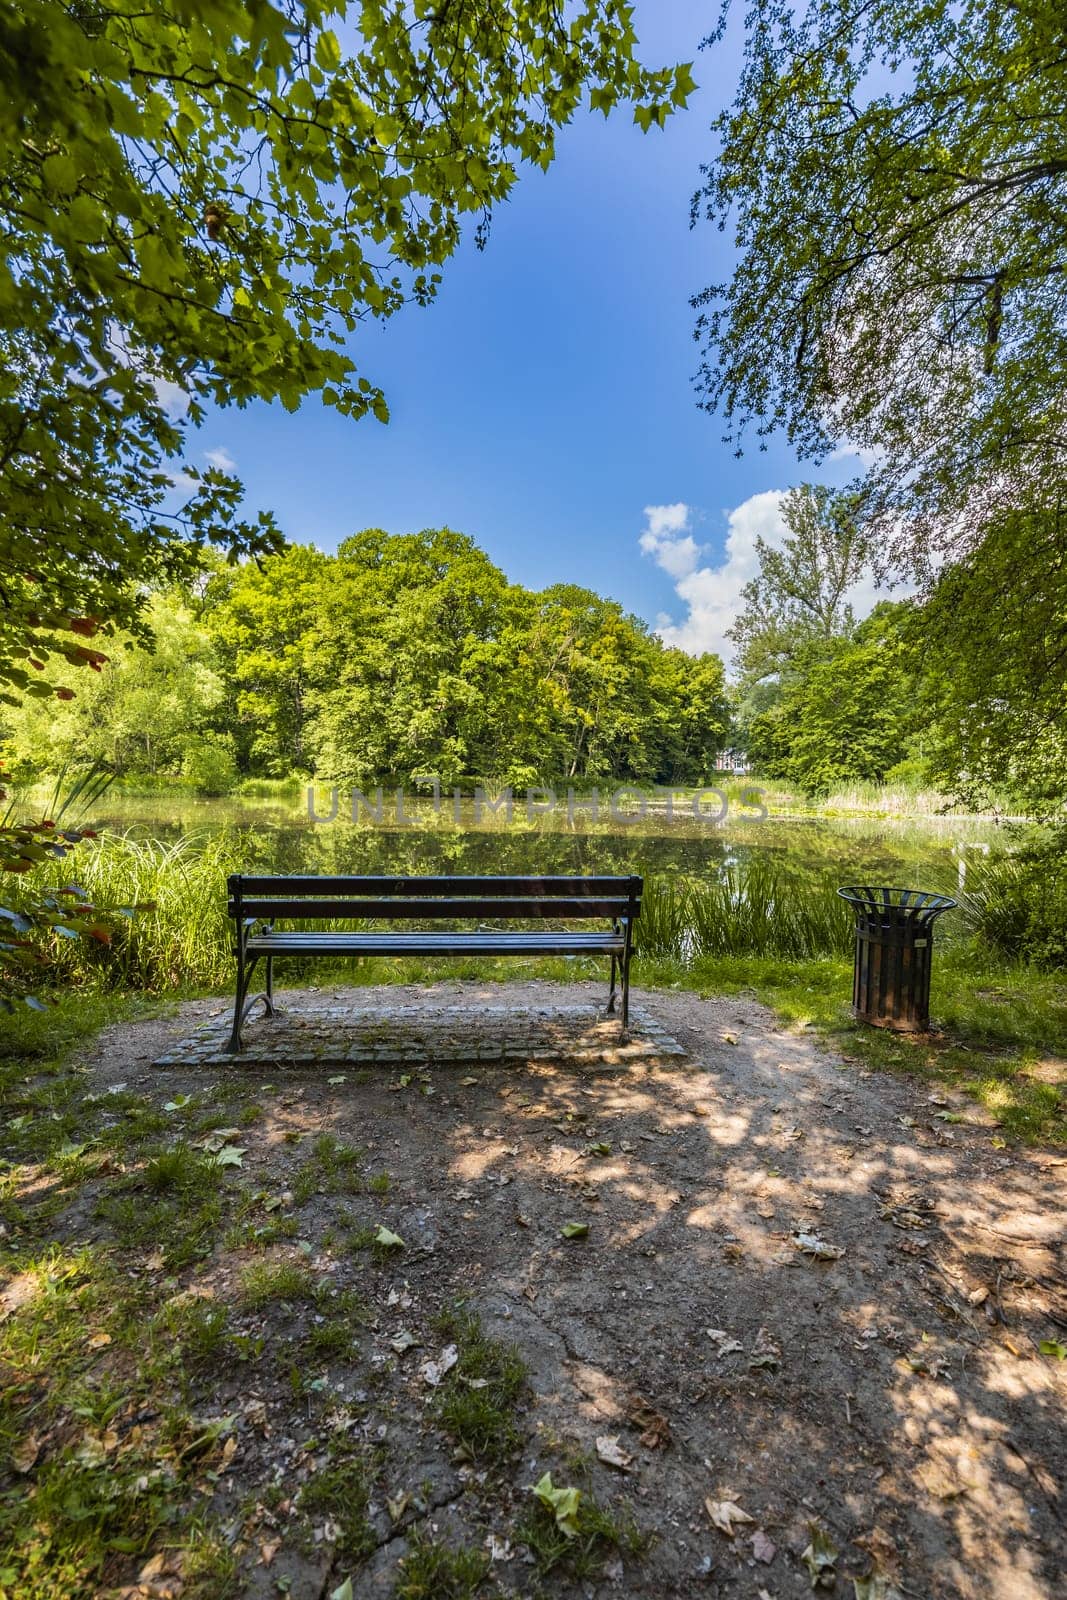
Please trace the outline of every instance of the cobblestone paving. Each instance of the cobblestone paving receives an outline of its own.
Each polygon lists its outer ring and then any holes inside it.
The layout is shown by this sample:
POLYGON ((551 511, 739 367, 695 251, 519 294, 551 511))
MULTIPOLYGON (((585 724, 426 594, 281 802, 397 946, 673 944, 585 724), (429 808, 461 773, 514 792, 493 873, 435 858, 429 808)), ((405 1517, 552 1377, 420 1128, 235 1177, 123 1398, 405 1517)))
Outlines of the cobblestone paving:
POLYGON ((632 1062, 684 1057, 686 1053, 654 1016, 639 1008, 631 1008, 629 1035, 622 1040, 619 1021, 588 1003, 547 1006, 457 1005, 428 1004, 396 1006, 341 1007, 324 1003, 284 1007, 273 1021, 252 1017, 242 1028, 245 1048, 239 1057, 224 1053, 232 1022, 224 1015, 202 1024, 194 1035, 173 1045, 153 1063, 158 1067, 225 1066, 304 1068, 332 1065, 360 1066, 445 1065, 476 1062, 565 1061, 601 1069, 624 1068, 632 1062))

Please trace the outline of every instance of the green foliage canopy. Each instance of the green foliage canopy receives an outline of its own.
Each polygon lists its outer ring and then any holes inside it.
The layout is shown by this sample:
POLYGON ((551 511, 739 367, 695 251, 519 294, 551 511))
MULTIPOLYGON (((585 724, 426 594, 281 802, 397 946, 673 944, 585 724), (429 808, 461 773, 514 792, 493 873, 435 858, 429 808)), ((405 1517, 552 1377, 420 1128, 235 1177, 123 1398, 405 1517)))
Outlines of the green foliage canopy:
POLYGON ((357 366, 346 342, 366 317, 388 318, 409 300, 429 302, 466 217, 478 218, 480 240, 523 162, 550 165, 556 133, 585 100, 602 112, 629 101, 641 126, 661 125, 694 87, 688 66, 649 70, 638 63, 630 9, 618 0, 411 0, 411 4, 337 0, 87 0, 0 0, 0 678, 11 692, 51 696, 56 686, 42 676, 50 652, 75 665, 101 666, 100 640, 114 627, 142 628, 141 588, 187 579, 211 540, 237 555, 278 548, 272 517, 245 520, 236 479, 181 462, 184 429, 213 405, 279 400, 291 410, 313 392, 348 416, 388 416, 383 393, 357 366), (174 479, 192 487, 185 507, 175 512, 174 479))
POLYGON ((736 100, 715 123, 719 147, 693 208, 734 233, 741 257, 731 281, 710 286, 699 299, 704 358, 698 381, 703 404, 725 416, 733 442, 783 428, 803 453, 820 458, 843 439, 865 451, 865 512, 879 530, 878 560, 930 576, 941 558, 972 552, 990 522, 1017 509, 1054 510, 1067 493, 1067 436, 1062 377, 1067 361, 1067 64, 1062 0, 871 0, 859 7, 844 0, 752 0, 746 11, 745 60, 736 100))
POLYGON ((535 594, 511 583, 468 537, 443 528, 400 537, 369 529, 343 542, 335 557, 297 546, 268 560, 220 573, 207 587, 205 622, 217 642, 219 665, 237 710, 239 758, 245 771, 278 776, 300 767, 329 781, 357 785, 436 774, 447 784, 466 779, 520 785, 563 778, 700 779, 725 741, 728 718, 722 662, 712 655, 694 659, 665 646, 615 602, 567 584, 535 594))

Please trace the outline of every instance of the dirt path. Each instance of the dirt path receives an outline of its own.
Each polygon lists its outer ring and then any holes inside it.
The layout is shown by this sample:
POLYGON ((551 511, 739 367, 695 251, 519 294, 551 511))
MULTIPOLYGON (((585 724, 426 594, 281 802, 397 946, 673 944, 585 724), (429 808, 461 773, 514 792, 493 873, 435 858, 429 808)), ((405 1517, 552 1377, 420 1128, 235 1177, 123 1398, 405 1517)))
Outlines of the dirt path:
MULTIPOLYGON (((300 1260, 339 1290, 356 1287, 367 1308, 355 1357, 321 1364, 321 1389, 297 1396, 279 1347, 298 1342, 319 1310, 289 1304, 238 1315, 235 1328, 265 1332, 276 1360, 221 1371, 211 1399, 243 1416, 239 1447, 215 1497, 244 1549, 248 1595, 327 1596, 351 1570, 355 1596, 392 1595, 412 1528, 497 1555, 481 1593, 784 1597, 809 1593, 823 1535, 838 1553, 818 1592, 852 1597, 852 1577, 880 1573, 904 1596, 1052 1600, 1067 1569, 1059 1491, 1067 1473, 1062 1407, 1067 1363, 1040 1352, 1041 1341, 1067 1341, 1063 1271, 1067 1213, 1067 1167, 1061 1154, 1004 1149, 974 1104, 840 1062, 748 1001, 646 992, 636 998, 688 1051, 688 1061, 589 1072, 545 1061, 367 1072, 292 1071, 269 1086, 260 1066, 244 1082, 263 1114, 241 1132, 244 1181, 296 1225, 265 1252, 271 1261, 300 1260), (434 1426, 426 1364, 448 1346, 432 1317, 457 1296, 469 1299, 488 1334, 518 1347, 530 1376, 515 1409, 521 1448, 487 1471, 434 1426), (302 1487, 324 1464, 323 1393, 352 1434, 377 1450, 368 1516, 376 1549, 358 1567, 334 1557, 328 1517, 309 1550, 288 1534, 302 1487), (530 1488, 546 1471, 656 1538, 641 1551, 602 1542, 583 1577, 566 1561, 541 1574, 515 1528, 530 1513, 530 1488), (388 1174, 353 1197, 299 1185, 311 1139, 325 1132, 363 1151, 363 1174, 388 1174), (405 1246, 374 1253, 345 1246, 346 1230, 385 1225, 405 1246), (598 1460, 597 1439, 615 1441, 628 1470, 598 1460), (586 1236, 561 1237, 566 1224, 588 1225, 586 1236)), ((233 1096, 241 1075, 148 1067, 169 1041, 219 1009, 218 1002, 183 1006, 179 1018, 109 1029, 93 1062, 100 1090, 118 1078, 162 1104, 180 1094, 233 1096)), ((350 991, 359 1001, 401 1005, 597 1002, 592 986, 446 984, 431 989, 350 991)), ((182 1279, 231 1302, 249 1251, 223 1247, 182 1279)), ((892 1595, 890 1583, 857 1594, 892 1595)))

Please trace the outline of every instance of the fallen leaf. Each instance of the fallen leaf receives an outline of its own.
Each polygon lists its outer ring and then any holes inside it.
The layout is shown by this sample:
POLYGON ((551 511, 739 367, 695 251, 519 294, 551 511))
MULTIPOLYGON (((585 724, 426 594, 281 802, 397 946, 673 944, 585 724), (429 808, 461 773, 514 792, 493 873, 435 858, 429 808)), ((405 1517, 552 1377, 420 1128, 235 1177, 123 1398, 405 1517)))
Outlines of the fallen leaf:
POLYGON ((781 1351, 765 1327, 761 1327, 758 1331, 748 1362, 749 1371, 763 1368, 775 1371, 781 1366, 781 1351))
POLYGON ((533 1488, 532 1492, 554 1515, 557 1526, 569 1538, 576 1537, 578 1533, 577 1514, 581 1497, 580 1491, 574 1487, 557 1488, 552 1484, 551 1472, 546 1472, 533 1488))
POLYGON ((374 1235, 374 1243, 383 1249, 404 1249, 404 1242, 401 1237, 381 1224, 374 1235))
POLYGON ((93 1350, 105 1348, 111 1344, 113 1337, 109 1334, 102 1331, 92 1335, 87 1342, 88 1348, 93 1350))
POLYGON ((862 1578, 852 1578, 855 1600, 904 1600, 902 1593, 887 1574, 873 1571, 869 1576, 862 1578))
POLYGON ((236 1127, 214 1130, 200 1142, 200 1147, 209 1153, 214 1154, 218 1152, 228 1143, 238 1138, 242 1130, 236 1127))
POLYGON ((817 1260, 835 1260, 843 1256, 844 1248, 831 1245, 812 1232, 795 1232, 793 1236, 793 1242, 796 1249, 817 1260))
POLYGON ((737 1527, 751 1523, 755 1520, 734 1502, 726 1500, 720 1502, 707 1497, 704 1502, 705 1508, 714 1526, 728 1537, 733 1537, 737 1527))
POLYGON ((588 1223, 567 1222, 561 1230, 561 1237, 568 1240, 586 1238, 590 1232, 588 1223))
POLYGON ((260 1555, 259 1564, 266 1568, 269 1568, 282 1544, 282 1539, 269 1539, 261 1542, 259 1546, 260 1555))
POLYGON ((610 1142, 606 1141, 599 1141, 586 1146, 585 1153, 591 1155, 603 1158, 609 1156, 612 1152, 612 1146, 610 1142))
POLYGON ((330 1600, 354 1600, 354 1595, 351 1578, 346 1578, 343 1583, 330 1593, 330 1600))
POLYGON ((467 1076, 459 1080, 461 1086, 473 1086, 477 1084, 478 1080, 476 1076, 467 1076))
POLYGON ((801 1555, 801 1559, 808 1568, 812 1588, 819 1587, 833 1587, 836 1582, 835 1564, 839 1553, 827 1532, 817 1522, 810 1522, 808 1526, 810 1542, 801 1555))
POLYGON ((491 1562, 507 1562, 512 1560, 514 1556, 514 1551, 508 1539, 491 1533, 485 1539, 485 1545, 489 1553, 491 1562))
POLYGON ((342 1085, 347 1081, 347 1077, 344 1073, 337 1075, 331 1076, 327 1079, 327 1083, 332 1086, 342 1085))
POLYGON ((434 1388, 439 1385, 445 1375, 455 1367, 459 1359, 457 1347, 453 1344, 446 1347, 439 1358, 435 1361, 431 1359, 425 1361, 420 1368, 420 1374, 427 1385, 434 1388))
POLYGON ((412 1348, 419 1347, 420 1341, 416 1336, 406 1329, 400 1329, 397 1334, 390 1339, 390 1346, 398 1355, 402 1355, 412 1348))
POLYGON ((633 1395, 627 1411, 626 1421, 640 1430, 640 1443, 650 1449, 665 1447, 671 1442, 670 1428, 666 1419, 656 1411, 652 1405, 640 1395, 633 1395))
POLYGON ((410 1493, 405 1490, 395 1496, 386 1500, 386 1508, 392 1523, 397 1523, 403 1516, 411 1501, 410 1493))
POLYGON ((705 1330, 707 1336, 716 1344, 718 1357, 723 1358, 728 1355, 743 1351, 743 1344, 730 1336, 726 1330, 709 1328, 705 1330))
POLYGON ((243 1167, 243 1157, 246 1152, 246 1148, 230 1144, 226 1144, 219 1149, 215 1157, 215 1165, 219 1167, 243 1167))
POLYGON ((163 1109, 167 1112, 173 1112, 183 1109, 189 1105, 193 1097, 188 1094, 177 1093, 173 1099, 165 1103, 163 1109))
POLYGON ((596 1452, 599 1459, 603 1462, 625 1472, 631 1469, 633 1457, 621 1447, 618 1436, 610 1436, 605 1435, 596 1437, 596 1452))
POLYGON ((35 1434, 29 1434, 16 1446, 11 1455, 11 1462, 16 1471, 22 1474, 28 1473, 34 1466, 39 1456, 41 1448, 41 1442, 35 1434))
POLYGON ((758 1530, 752 1537, 751 1542, 754 1558, 764 1564, 770 1564, 774 1560, 778 1550, 774 1543, 762 1530, 758 1530))
POLYGON ((165 1256, 162 1250, 157 1248, 146 1258, 145 1265, 146 1270, 155 1272, 163 1270, 165 1263, 165 1256))
POLYGON ((1049 1356, 1061 1361, 1067 1359, 1067 1347, 1061 1341, 1051 1339, 1040 1340, 1039 1350, 1042 1355, 1049 1356))

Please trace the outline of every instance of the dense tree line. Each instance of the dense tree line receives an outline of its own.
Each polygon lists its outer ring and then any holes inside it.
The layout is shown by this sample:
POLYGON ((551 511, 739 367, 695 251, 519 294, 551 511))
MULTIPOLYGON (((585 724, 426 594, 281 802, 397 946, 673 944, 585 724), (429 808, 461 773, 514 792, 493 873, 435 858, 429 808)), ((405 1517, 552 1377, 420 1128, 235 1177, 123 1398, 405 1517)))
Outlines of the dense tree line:
POLYGON ((884 601, 858 622, 849 597, 871 562, 854 495, 804 486, 784 498, 782 510, 789 531, 781 549, 758 545, 759 573, 744 591, 744 606, 732 631, 738 674, 733 696, 741 736, 759 773, 788 780, 815 796, 848 782, 925 784, 970 807, 1008 806, 1048 820, 1061 818, 1067 794, 1067 525, 1059 512, 1017 513, 997 519, 971 557, 948 564, 925 591, 904 601, 884 601))
POLYGON ((135 640, 58 712, 30 702, 7 714, 8 745, 17 773, 90 757, 127 776, 182 777, 195 786, 220 792, 243 776, 283 777, 295 772, 346 785, 410 781, 434 773, 446 784, 481 781, 518 786, 560 780, 702 781, 710 772, 730 726, 722 663, 716 655, 694 658, 665 645, 616 602, 574 585, 557 585, 537 594, 512 583, 469 538, 445 528, 400 537, 369 529, 343 542, 335 556, 297 545, 259 562, 220 568, 196 591, 171 588, 154 595, 149 611, 156 647, 148 652, 135 640))

